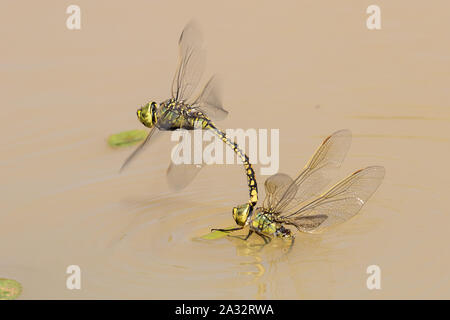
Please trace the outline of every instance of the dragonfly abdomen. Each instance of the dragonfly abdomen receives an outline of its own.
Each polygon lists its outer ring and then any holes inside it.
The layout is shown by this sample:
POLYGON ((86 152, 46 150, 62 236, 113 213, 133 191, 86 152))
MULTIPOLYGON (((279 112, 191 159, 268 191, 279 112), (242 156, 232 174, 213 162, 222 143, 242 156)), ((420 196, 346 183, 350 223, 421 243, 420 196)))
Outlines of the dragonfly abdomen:
POLYGON ((210 130, 220 138, 223 142, 231 147, 240 158, 243 162, 246 173, 249 190, 249 194, 250 198, 249 202, 252 207, 254 207, 258 200, 258 196, 257 183, 255 178, 255 174, 251 164, 250 164, 248 156, 241 150, 237 144, 229 139, 224 132, 220 131, 211 121, 208 121, 208 125, 204 128, 210 130))
POLYGON ((162 103, 158 113, 165 116, 159 117, 157 122, 158 126, 161 130, 171 130, 184 129, 188 130, 201 129, 205 129, 210 130, 226 144, 230 146, 240 158, 244 165, 248 182, 249 192, 250 198, 249 203, 253 208, 256 204, 258 199, 257 184, 254 171, 247 155, 240 149, 238 145, 227 137, 225 133, 218 129, 209 118, 200 111, 191 108, 189 105, 171 99, 162 103))

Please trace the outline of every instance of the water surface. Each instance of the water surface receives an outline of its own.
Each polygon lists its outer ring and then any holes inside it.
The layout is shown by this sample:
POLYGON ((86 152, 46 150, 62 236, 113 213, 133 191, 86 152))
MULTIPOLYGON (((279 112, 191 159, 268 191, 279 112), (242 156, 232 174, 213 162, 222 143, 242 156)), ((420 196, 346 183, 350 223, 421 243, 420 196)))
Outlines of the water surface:
MULTIPOLYGON (((0 276, 19 280, 23 286, 23 299, 53 298, 168 298, 299 299, 322 298, 450 298, 449 214, 446 203, 449 178, 450 142, 449 45, 444 32, 450 28, 446 14, 450 8, 447 1, 436 1, 432 7, 422 1, 379 1, 382 11, 382 30, 370 31, 364 26, 368 1, 351 1, 346 6, 326 1, 294 1, 276 5, 272 2, 207 3, 202 1, 171 3, 138 2, 121 4, 104 1, 79 1, 83 18, 81 31, 70 31, 65 28, 65 8, 72 3, 43 1, 23 7, 11 2, 1 5, 0 17, 6 27, 2 28, 1 98, 2 135, 0 225, 0 276), (356 218, 321 235, 299 234, 292 253, 282 256, 283 244, 277 241, 259 253, 253 246, 259 239, 245 243, 232 238, 213 241, 195 240, 213 227, 232 226, 231 207, 247 200, 246 180, 240 165, 213 166, 203 169, 192 184, 178 194, 169 189, 165 176, 171 149, 167 137, 159 141, 122 174, 117 171, 133 148, 113 150, 105 144, 108 134, 140 128, 134 111, 150 99, 160 101, 167 98, 177 59, 177 40, 182 28, 193 17, 203 28, 208 57, 206 78, 217 71, 224 80, 224 101, 231 115, 218 125, 223 128, 280 128, 280 170, 293 175, 301 169, 325 136, 341 128, 351 129, 355 137, 340 177, 369 165, 385 165, 387 172, 385 181, 356 218), (382 269, 382 290, 369 291, 366 286, 366 268, 374 263, 382 269), (65 289, 67 265, 78 264, 82 271, 82 290, 65 289)), ((257 177, 261 190, 265 179, 256 164, 257 177)))

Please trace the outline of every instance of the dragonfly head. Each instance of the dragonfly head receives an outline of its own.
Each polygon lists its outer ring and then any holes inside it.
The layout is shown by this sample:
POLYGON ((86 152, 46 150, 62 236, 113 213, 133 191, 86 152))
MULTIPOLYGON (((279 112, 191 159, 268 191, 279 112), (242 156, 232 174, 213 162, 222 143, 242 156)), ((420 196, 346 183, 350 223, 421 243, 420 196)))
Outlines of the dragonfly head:
POLYGON ((150 102, 145 105, 137 110, 137 116, 141 123, 145 125, 147 127, 152 128, 155 124, 157 122, 157 118, 156 114, 158 106, 159 105, 155 102, 150 102))
POLYGON ((248 203, 241 205, 234 207, 232 213, 233 217, 237 224, 241 226, 245 226, 246 223, 249 216, 251 212, 252 206, 248 203))

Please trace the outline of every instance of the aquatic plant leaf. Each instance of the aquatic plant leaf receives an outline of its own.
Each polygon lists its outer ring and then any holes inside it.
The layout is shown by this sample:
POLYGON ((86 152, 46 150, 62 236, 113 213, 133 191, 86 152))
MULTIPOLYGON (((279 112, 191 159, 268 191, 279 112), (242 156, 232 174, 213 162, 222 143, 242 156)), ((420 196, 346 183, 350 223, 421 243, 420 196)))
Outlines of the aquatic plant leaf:
MULTIPOLYGON (((201 239, 210 240, 214 240, 222 238, 230 234, 232 232, 226 232, 215 230, 209 233, 204 235, 200 237, 201 239)), ((225 229, 228 229, 234 228, 237 226, 233 226, 231 227, 225 229)))
POLYGON ((22 291, 22 287, 20 283, 14 280, 10 279, 0 278, 0 300, 13 300, 15 299, 20 295, 22 291))
POLYGON ((129 130, 131 131, 126 131, 116 134, 110 135, 108 138, 108 144, 112 147, 124 147, 134 145, 141 141, 143 141, 147 136, 148 132, 145 130, 129 130))

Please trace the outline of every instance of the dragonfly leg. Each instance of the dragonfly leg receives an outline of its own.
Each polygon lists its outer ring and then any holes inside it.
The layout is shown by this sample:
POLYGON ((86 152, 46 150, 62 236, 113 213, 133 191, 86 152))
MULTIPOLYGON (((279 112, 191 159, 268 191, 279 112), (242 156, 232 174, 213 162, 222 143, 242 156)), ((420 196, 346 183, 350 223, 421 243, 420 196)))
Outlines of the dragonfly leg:
POLYGON ((211 233, 213 231, 230 232, 233 231, 237 231, 243 229, 243 227, 235 227, 237 228, 219 229, 215 229, 217 228, 211 229, 211 233))
POLYGON ((290 251, 291 252, 292 249, 295 241, 295 237, 293 236, 291 236, 291 242, 288 249, 286 253, 287 255, 290 251))
POLYGON ((263 234, 257 231, 255 232, 264 240, 265 244, 265 245, 269 244, 272 239, 270 237, 263 234))
POLYGON ((264 244, 254 244, 250 246, 255 247, 260 247, 258 251, 259 252, 268 244, 269 244, 272 239, 269 237, 257 231, 255 231, 257 235, 258 235, 264 240, 264 244))
POLYGON ((249 230, 249 232, 245 237, 237 236, 229 236, 232 237, 237 238, 242 240, 244 241, 248 240, 248 239, 252 234, 254 232, 253 230, 249 230))
POLYGON ((243 239, 246 240, 250 237, 253 232, 253 230, 249 230, 249 232, 245 238, 243 239))

